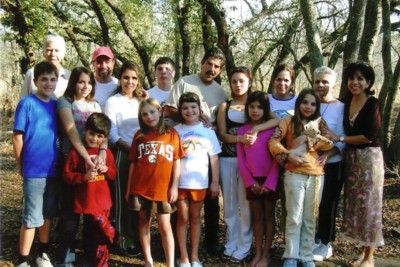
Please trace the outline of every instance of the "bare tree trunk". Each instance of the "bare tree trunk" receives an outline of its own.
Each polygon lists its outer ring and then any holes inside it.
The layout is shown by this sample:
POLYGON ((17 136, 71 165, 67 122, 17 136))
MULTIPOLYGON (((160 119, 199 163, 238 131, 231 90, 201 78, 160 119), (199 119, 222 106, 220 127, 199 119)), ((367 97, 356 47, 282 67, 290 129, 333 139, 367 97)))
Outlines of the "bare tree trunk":
POLYGON ((177 8, 177 21, 179 29, 180 36, 182 43, 182 76, 184 76, 190 74, 190 50, 189 29, 189 25, 188 21, 189 15, 189 0, 185 0, 187 1, 179 1, 177 8))
POLYGON ((92 6, 93 10, 95 13, 99 21, 101 30, 102 42, 101 44, 107 46, 111 45, 110 44, 109 35, 109 30, 107 22, 106 22, 99 6, 96 0, 90 0, 90 3, 87 3, 92 6))
MULTIPOLYGON (((290 56, 291 52, 291 41, 295 35, 299 26, 301 22, 300 14, 299 16, 295 16, 292 21, 288 26, 286 30, 285 34, 276 44, 276 46, 281 45, 281 48, 276 61, 275 66, 277 66, 286 63, 288 57, 290 56)), ((269 83, 267 92, 269 93, 273 93, 273 87, 271 83, 269 83)), ((267 50, 266 49, 265 56, 267 56, 267 53, 271 53, 275 48, 275 46, 271 46, 271 48, 267 50)), ((260 59, 258 65, 261 65, 261 61, 260 59)))
POLYGON ((218 43, 218 47, 222 49, 225 55, 226 59, 226 69, 229 76, 230 70, 235 67, 235 63, 229 43, 229 39, 228 26, 226 22, 224 12, 220 11, 213 1, 201 0, 197 0, 207 13, 213 20, 216 26, 217 32, 218 43))
POLYGON ((391 140, 391 142, 385 154, 386 154, 386 157, 388 164, 400 166, 400 111, 397 116, 396 122, 394 128, 391 140))
MULTIPOLYGON (((398 61, 393 74, 392 67, 392 57, 391 53, 392 41, 391 37, 390 10, 390 4, 389 0, 382 0, 382 30, 383 34, 382 47, 382 54, 383 68, 384 78, 381 90, 379 94, 379 103, 381 104, 383 111, 383 115, 382 126, 384 135, 383 140, 383 148, 385 152, 391 142, 391 138, 393 133, 390 132, 391 118, 392 113, 394 108, 394 105, 398 92, 397 88, 399 84, 400 61, 398 61)), ((387 155, 392 155, 391 151, 390 153, 384 153, 387 155)))
POLYGON ((364 61, 371 62, 375 44, 378 36, 381 19, 381 12, 380 8, 381 0, 368 0, 366 5, 365 18, 365 22, 361 40, 360 43, 360 47, 358 59, 364 61))
MULTIPOLYGON (((349 26, 348 30, 352 32, 348 32, 343 53, 343 70, 345 70, 348 64, 357 60, 362 32, 363 27, 364 23, 364 17, 366 6, 367 0, 354 0, 353 4, 350 8, 349 17, 349 26)), ((347 81, 344 81, 344 77, 342 74, 342 83, 340 91, 340 97, 343 97, 347 92, 347 81)))
POLYGON ((391 111, 393 107, 393 102, 387 101, 388 99, 389 92, 396 89, 393 85, 392 59, 391 54, 391 32, 390 19, 389 0, 382 0, 382 30, 383 34, 382 47, 382 56, 384 75, 384 79, 381 90, 379 96, 379 101, 382 107, 383 111, 383 121, 382 126, 384 135, 383 140, 383 147, 385 150, 390 142, 391 133, 390 135, 390 119, 391 111))
POLYGON ((8 12, 13 14, 14 21, 13 22, 18 33, 16 40, 16 43, 23 49, 26 59, 29 60, 29 54, 30 46, 28 40, 28 36, 30 32, 29 26, 28 26, 24 12, 23 6, 21 4, 19 0, 16 0, 14 5, 9 1, 5 1, 1 0, 1 8, 8 12))
POLYGON ((69 23, 68 23, 64 13, 60 10, 58 5, 57 4, 53 4, 54 10, 55 15, 59 21, 63 24, 63 27, 70 40, 74 47, 82 64, 87 67, 90 67, 90 63, 87 59, 87 53, 83 51, 82 50, 80 44, 81 43, 76 37, 74 30, 69 23))
POLYGON ((321 43, 315 11, 313 4, 311 0, 300 0, 300 9, 303 16, 303 21, 304 21, 307 39, 307 43, 309 51, 311 70, 312 74, 315 69, 323 64, 323 58, 322 54, 321 43))
MULTIPOLYGON (((110 0, 104 0, 107 4, 113 11, 117 17, 120 22, 123 29, 125 33, 131 41, 135 48, 141 60, 144 71, 145 77, 147 78, 148 82, 151 87, 155 85, 155 80, 149 54, 148 54, 146 45, 142 41, 140 38, 136 38, 129 28, 126 22, 124 12, 118 8, 115 4, 110 2, 110 0)), ((92 0, 90 1, 96 1, 92 0)))

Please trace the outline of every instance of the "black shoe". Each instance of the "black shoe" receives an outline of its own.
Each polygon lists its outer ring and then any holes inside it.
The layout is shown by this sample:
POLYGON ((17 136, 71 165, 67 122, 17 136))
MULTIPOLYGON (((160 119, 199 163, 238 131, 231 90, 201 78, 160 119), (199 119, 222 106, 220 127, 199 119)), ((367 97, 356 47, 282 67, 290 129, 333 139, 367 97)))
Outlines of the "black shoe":
POLYGON ((126 255, 129 257, 137 257, 141 255, 142 254, 142 250, 141 249, 139 246, 133 246, 135 247, 130 247, 126 249, 125 250, 126 255))
POLYGON ((131 247, 125 249, 120 247, 119 245, 116 245, 112 247, 112 252, 121 256, 130 257, 136 257, 140 256, 142 252, 140 247, 139 246, 131 247))
POLYGON ((222 254, 224 250, 224 246, 218 243, 219 242, 215 242, 213 243, 206 243, 206 248, 208 252, 209 253, 215 256, 217 255, 221 255, 222 254))

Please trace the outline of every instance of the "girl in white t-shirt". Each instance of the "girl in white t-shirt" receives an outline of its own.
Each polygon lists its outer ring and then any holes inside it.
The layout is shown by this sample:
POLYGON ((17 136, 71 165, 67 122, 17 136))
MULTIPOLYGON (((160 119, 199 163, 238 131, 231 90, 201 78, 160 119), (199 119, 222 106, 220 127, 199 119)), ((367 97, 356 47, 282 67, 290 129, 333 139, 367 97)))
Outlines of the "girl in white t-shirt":
POLYGON ((193 92, 188 92, 181 95, 179 99, 178 113, 183 123, 174 127, 178 131, 186 155, 181 162, 181 175, 179 180, 177 205, 178 211, 177 236, 180 250, 180 259, 178 259, 178 266, 185 267, 199 267, 203 266, 199 259, 198 254, 201 232, 201 225, 200 212, 207 193, 211 194, 212 199, 217 197, 219 192, 219 166, 218 155, 221 150, 216 134, 211 128, 206 128, 200 120, 201 109, 199 96, 193 92), (190 262, 187 249, 187 236, 188 222, 190 222, 191 253, 190 262), (211 167, 212 177, 211 185, 208 182, 208 177, 209 163, 211 167))

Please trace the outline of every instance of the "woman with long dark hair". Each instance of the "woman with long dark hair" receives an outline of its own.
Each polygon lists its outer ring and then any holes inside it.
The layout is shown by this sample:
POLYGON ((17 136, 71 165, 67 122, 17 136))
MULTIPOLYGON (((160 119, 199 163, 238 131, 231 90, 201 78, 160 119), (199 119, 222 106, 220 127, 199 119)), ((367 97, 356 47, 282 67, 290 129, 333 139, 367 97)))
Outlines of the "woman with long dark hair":
POLYGON ((344 238, 362 247, 361 253, 357 259, 348 261, 350 266, 356 266, 367 267, 374 266, 373 254, 376 247, 384 244, 382 229, 382 206, 384 171, 384 163, 380 143, 382 121, 381 116, 381 109, 378 100, 373 96, 374 92, 372 88, 375 78, 374 70, 370 64, 363 62, 349 64, 344 73, 344 81, 347 82, 348 93, 344 100, 345 105, 343 122, 346 136, 331 135, 334 140, 346 143, 345 171, 346 175, 345 188, 344 217, 341 229, 344 238))

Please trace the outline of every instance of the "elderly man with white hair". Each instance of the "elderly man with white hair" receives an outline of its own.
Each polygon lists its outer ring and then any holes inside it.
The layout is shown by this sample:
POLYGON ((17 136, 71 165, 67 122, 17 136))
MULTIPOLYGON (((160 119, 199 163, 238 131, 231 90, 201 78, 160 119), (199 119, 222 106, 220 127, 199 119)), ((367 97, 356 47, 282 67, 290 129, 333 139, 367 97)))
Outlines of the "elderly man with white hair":
MULTIPOLYGON (((54 93, 54 97, 58 98, 63 95, 68 83, 68 80, 70 76, 70 71, 61 66, 62 60, 64 59, 66 48, 64 38, 58 35, 54 34, 50 34, 45 37, 43 45, 43 55, 46 61, 53 63, 57 68, 59 72, 58 82, 54 93)), ((26 71, 24 82, 21 91, 20 95, 20 99, 28 95, 30 95, 36 92, 36 87, 33 81, 33 68, 26 71)))

